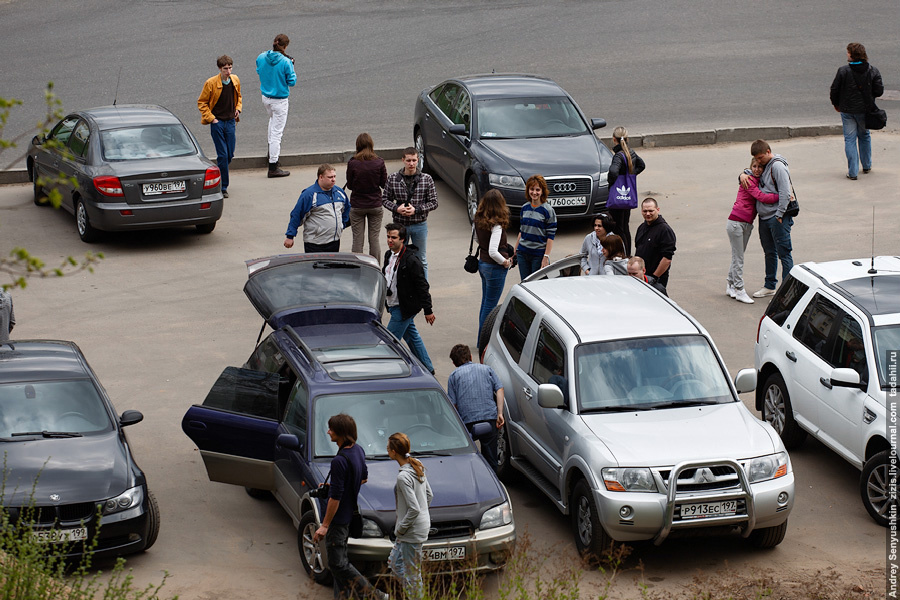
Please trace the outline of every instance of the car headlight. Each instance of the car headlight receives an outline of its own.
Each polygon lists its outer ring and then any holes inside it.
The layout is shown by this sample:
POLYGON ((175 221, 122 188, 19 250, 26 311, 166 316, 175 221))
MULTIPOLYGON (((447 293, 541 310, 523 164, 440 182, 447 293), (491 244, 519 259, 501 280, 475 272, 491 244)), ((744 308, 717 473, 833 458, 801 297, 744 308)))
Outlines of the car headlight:
POLYGON ((605 184, 608 184, 608 172, 603 172, 602 174, 601 172, 599 179, 599 183, 601 186, 605 184))
POLYGON ((657 492, 657 485, 649 468, 604 468, 601 472, 607 491, 650 492, 657 492))
POLYGON ((361 537, 366 538, 379 538, 384 537, 384 535, 378 524, 374 521, 367 518, 363 518, 362 521, 363 524, 361 537))
POLYGON ((143 488, 139 486, 130 489, 119 495, 113 498, 107 499, 102 506, 102 515, 108 515, 120 512, 141 505, 143 501, 143 488))
POLYGON ((749 480, 752 483, 778 478, 788 474, 789 460, 787 452, 780 452, 778 453, 764 456, 751 459, 744 464, 744 467, 749 480))
POLYGON ((489 182, 492 187, 500 187, 521 190, 525 190, 525 183, 522 177, 513 175, 506 175, 489 173, 489 182))
POLYGON ((484 530, 510 524, 512 521, 512 511, 508 502, 505 502, 486 511, 482 517, 479 529, 484 530))

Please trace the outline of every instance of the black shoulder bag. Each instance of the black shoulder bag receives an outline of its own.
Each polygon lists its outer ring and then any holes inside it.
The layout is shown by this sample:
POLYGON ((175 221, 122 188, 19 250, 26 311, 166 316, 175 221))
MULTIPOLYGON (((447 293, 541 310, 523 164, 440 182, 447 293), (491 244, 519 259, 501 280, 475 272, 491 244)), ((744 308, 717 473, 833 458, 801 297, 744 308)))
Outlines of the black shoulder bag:
POLYGON ((479 268, 478 260, 477 256, 473 254, 473 250, 475 234, 475 227, 473 223, 468 256, 465 258, 464 271, 471 273, 477 273, 479 268))
POLYGON ((871 82, 869 76, 871 72, 871 66, 865 75, 865 85, 861 85, 859 77, 851 68, 851 73, 854 78, 857 87, 863 98, 867 108, 865 116, 865 123, 866 129, 873 130, 882 130, 886 125, 887 119, 886 112, 875 105, 874 99, 871 94, 871 82))
MULTIPOLYGON (((788 171, 791 190, 791 197, 785 210, 783 216, 792 218, 798 216, 800 210, 797 196, 792 184, 792 180, 788 171)), ((773 185, 777 191, 777 182, 774 177, 774 173, 769 172, 772 179, 773 185)))

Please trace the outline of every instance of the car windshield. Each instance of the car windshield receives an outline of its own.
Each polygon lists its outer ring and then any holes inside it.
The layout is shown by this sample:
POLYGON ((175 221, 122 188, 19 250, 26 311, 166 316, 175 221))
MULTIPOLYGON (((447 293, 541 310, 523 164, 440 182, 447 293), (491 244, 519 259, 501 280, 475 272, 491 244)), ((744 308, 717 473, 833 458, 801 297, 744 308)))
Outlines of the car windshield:
POLYGON ((180 123, 170 125, 134 127, 102 131, 100 136, 103 158, 108 161, 138 160, 152 158, 185 156, 193 154, 197 151, 186 130, 180 123))
POLYGON ((0 439, 15 439, 26 434, 39 435, 46 432, 50 436, 57 434, 83 434, 110 431, 112 424, 102 399, 92 382, 88 380, 71 380, 22 383, 12 383, 0 384, 0 439))
POLYGON ((321 396, 315 399, 314 410, 314 455, 318 457, 333 457, 338 449, 328 435, 328 418, 339 413, 349 414, 356 421, 358 437, 357 442, 364 450, 367 457, 385 457, 388 437, 395 432, 405 433, 411 440, 411 454, 456 453, 472 451, 468 434, 462 425, 452 405, 442 391, 434 389, 407 390, 330 395, 321 396))
POLYGON ((579 412, 600 412, 620 410, 648 410, 667 407, 734 402, 727 376, 706 339, 701 336, 675 336, 622 340, 581 345, 575 351, 579 412))
POLYGON ((492 99, 478 101, 478 133, 481 138, 510 139, 517 138, 557 137, 591 134, 591 131, 572 102, 567 97, 492 99))
MULTIPOLYGON (((894 325, 890 326, 882 326, 873 328, 874 349, 880 384, 883 389, 887 388, 889 384, 889 366, 891 363, 889 352, 894 354, 893 364, 895 369, 897 363, 898 349, 900 349, 900 325, 894 325)), ((896 372, 891 376, 893 376, 895 382, 896 372)))

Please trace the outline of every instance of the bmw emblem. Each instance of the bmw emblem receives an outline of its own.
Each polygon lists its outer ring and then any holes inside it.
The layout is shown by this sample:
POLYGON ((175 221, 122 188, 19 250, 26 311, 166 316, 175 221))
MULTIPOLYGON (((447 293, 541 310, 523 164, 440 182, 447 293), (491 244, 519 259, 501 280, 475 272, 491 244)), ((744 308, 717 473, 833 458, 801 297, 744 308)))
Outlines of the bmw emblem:
POLYGON ((59 502, 61 498, 59 494, 51 494, 49 497, 51 501, 55 502, 59 502))

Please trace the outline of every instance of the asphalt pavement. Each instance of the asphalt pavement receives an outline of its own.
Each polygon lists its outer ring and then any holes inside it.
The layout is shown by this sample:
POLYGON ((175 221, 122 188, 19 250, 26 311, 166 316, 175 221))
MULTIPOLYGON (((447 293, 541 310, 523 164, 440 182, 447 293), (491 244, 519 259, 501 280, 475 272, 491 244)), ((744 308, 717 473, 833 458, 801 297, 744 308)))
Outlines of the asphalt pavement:
MULTIPOLYGON (((161 506, 162 528, 156 547, 129 560, 137 584, 158 580, 164 570, 171 574, 165 590, 186 600, 241 599, 265 594, 269 599, 330 598, 331 590, 308 583, 297 556, 295 530, 277 503, 256 501, 236 487, 209 483, 197 450, 179 427, 188 406, 201 402, 224 366, 243 364, 252 350, 262 322, 241 291, 247 275, 243 260, 285 252, 282 243, 289 213, 302 189, 315 181, 315 168, 302 166, 285 179, 268 180, 262 168, 234 172, 223 218, 210 236, 188 228, 114 235, 90 247, 79 241, 71 214, 32 205, 30 185, 0 186, 0 251, 23 245, 50 264, 89 250, 106 254, 94 273, 81 273, 55 280, 31 280, 27 288, 14 291, 18 338, 61 338, 78 342, 119 410, 141 409, 146 419, 126 432, 161 506)), ((791 455, 797 480, 797 498, 785 541, 773 551, 754 551, 739 539, 688 539, 667 541, 661 548, 639 543, 628 565, 644 562, 643 581, 658 591, 682 589, 699 569, 709 573, 727 566, 747 572, 757 568, 799 581, 829 567, 852 581, 883 582, 885 531, 873 523, 858 500, 858 471, 812 440, 791 455)), ((724 295, 730 256, 725 224, 737 191, 736 175, 750 163, 749 141, 689 147, 641 148, 648 169, 637 179, 641 196, 653 195, 679 238, 669 285, 670 295, 710 331, 732 373, 752 364, 755 333, 766 302, 743 305, 724 295)), ((773 152, 786 156, 801 209, 792 233, 795 263, 899 253, 900 218, 896 208, 900 134, 873 132, 874 170, 855 181, 847 180, 842 138, 835 136, 774 141, 773 152)), ((470 235, 463 200, 438 182, 439 207, 429 218, 429 265, 436 322, 430 328, 420 317, 419 328, 443 384, 452 370, 448 352, 455 343, 475 343, 481 280, 462 269, 470 235)), ((536 552, 571 564, 572 542, 568 521, 532 485, 511 486, 517 525, 530 534, 536 552)), ((588 222, 562 224, 553 250, 556 258, 579 250, 588 222)), ((750 289, 761 286, 764 274, 762 253, 754 233, 746 258, 745 278, 750 289)), ((616 580, 615 593, 620 597, 640 597, 629 574, 616 580)), ((601 575, 589 571, 582 592, 600 589, 601 575)), ((484 580, 488 596, 496 594, 496 576, 484 580)), ((350 232, 345 232, 341 248, 350 250, 350 232)), ((519 280, 515 270, 507 277, 507 288, 519 280)))

